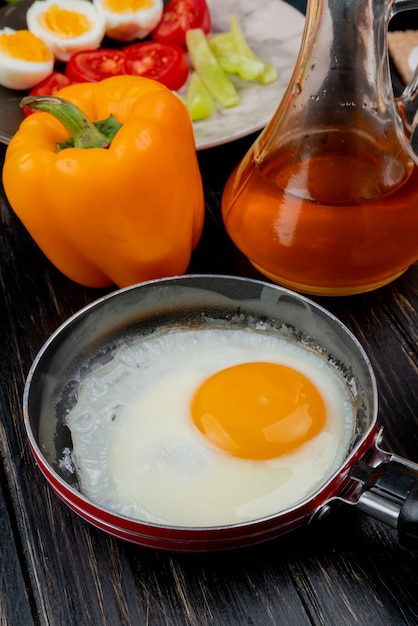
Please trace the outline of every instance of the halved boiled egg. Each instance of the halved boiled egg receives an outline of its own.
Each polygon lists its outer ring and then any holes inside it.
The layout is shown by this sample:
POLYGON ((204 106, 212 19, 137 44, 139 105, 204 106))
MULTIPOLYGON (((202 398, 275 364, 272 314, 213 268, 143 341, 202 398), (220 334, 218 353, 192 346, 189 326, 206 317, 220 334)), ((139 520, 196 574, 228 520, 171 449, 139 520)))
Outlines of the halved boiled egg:
POLYGON ((104 17, 106 21, 106 34, 113 39, 126 42, 136 39, 142 39, 148 35, 157 25, 161 19, 164 5, 163 0, 92 0, 97 9, 104 17))
POLYGON ((99 47, 105 33, 105 20, 102 14, 98 12, 92 3, 87 0, 37 0, 29 8, 26 15, 28 29, 43 41, 59 61, 67 61, 73 53, 83 50, 93 50, 99 47))
POLYGON ((14 30, 9 28, 5 28, 0 31, 0 85, 10 89, 20 90, 29 89, 45 78, 53 71, 54 61, 53 55, 44 42, 27 30, 14 30))

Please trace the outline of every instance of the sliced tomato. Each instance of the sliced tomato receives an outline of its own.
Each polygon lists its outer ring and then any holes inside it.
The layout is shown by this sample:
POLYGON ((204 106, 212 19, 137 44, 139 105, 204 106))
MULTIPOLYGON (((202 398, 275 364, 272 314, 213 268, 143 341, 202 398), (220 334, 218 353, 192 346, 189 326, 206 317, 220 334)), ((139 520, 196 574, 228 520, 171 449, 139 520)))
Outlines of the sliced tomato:
MULTIPOLYGON (((29 95, 33 96, 46 95, 53 95, 62 88, 69 85, 72 82, 67 76, 60 72, 54 71, 48 76, 32 88, 29 95)), ((25 115, 29 115, 36 112, 35 109, 31 109, 28 107, 24 107, 23 111, 25 115)))
POLYGON ((174 44, 186 47, 185 35, 189 29, 200 28, 207 34, 210 30, 211 26, 211 21, 209 8, 205 0, 171 0, 165 7, 163 13, 162 18, 157 26, 152 33, 153 40, 163 43, 174 44))
POLYGON ((176 45, 168 45, 153 41, 146 41, 126 46, 123 50, 126 55, 126 71, 128 74, 141 76, 155 80, 163 84, 171 90, 178 90, 186 82, 189 70, 187 59, 185 52, 182 48, 176 45))
POLYGON ((74 82, 97 82, 106 78, 126 73, 125 68, 126 55, 122 50, 114 49, 106 49, 102 49, 81 51, 73 54, 67 63, 65 72, 67 77, 74 82))

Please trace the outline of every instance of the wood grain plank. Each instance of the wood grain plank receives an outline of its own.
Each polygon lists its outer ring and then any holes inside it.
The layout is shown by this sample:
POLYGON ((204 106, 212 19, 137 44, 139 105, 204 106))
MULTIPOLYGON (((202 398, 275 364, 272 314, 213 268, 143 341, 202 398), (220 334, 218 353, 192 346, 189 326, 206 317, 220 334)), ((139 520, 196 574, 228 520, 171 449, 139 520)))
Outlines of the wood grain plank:
MULTIPOLYGON (((29 626, 34 623, 32 617, 31 609, 20 561, 18 548, 15 542, 15 535, 18 535, 17 530, 13 531, 14 520, 9 517, 9 512, 3 492, 3 488, 5 484, 3 471, 0 478, 0 603, 0 626, 17 626, 21 624, 29 626)), ((3 434, 0 422, 0 451, 3 450, 3 434)), ((3 469, 2 459, 0 465, 3 469)), ((0 459, 4 458, 2 453, 0 459)))

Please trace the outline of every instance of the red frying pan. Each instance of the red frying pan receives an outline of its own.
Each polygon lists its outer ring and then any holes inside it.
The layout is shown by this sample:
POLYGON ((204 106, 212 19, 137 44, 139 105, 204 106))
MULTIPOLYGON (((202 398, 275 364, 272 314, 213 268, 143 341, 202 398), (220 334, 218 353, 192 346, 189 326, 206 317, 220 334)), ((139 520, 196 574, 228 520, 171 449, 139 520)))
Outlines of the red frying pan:
POLYGON ((196 275, 152 281, 117 291, 87 306, 64 323, 47 341, 34 361, 27 379, 24 395, 24 416, 31 449, 42 473, 56 494, 80 517, 111 535, 133 543, 165 550, 191 552, 222 550, 255 544, 283 534, 326 514, 335 502, 354 506, 397 529, 402 543, 410 547, 418 544, 418 465, 379 449, 380 430, 377 420, 378 398, 374 374, 368 358, 358 341, 340 321, 320 306, 305 297, 278 286, 241 278, 211 275, 196 275), (105 357, 110 359, 115 348, 133 335, 138 336, 163 329, 212 326, 220 324, 225 328, 263 328, 290 341, 300 342, 321 353, 344 377, 355 399, 356 411, 353 438, 346 456, 338 469, 325 478, 319 489, 290 508, 242 523, 214 526, 190 527, 151 523, 121 515, 92 502, 80 490, 76 473, 68 471, 67 461, 72 449, 71 434, 64 420, 69 409, 76 400, 78 383, 105 357))

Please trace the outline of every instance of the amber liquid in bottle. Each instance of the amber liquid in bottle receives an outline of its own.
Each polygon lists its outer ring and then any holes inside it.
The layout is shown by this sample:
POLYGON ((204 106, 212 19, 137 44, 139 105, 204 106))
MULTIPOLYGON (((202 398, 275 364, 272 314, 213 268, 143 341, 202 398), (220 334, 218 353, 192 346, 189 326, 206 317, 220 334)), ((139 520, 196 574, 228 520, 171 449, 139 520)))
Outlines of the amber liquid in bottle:
POLYGON ((272 152, 258 165, 256 153, 249 155, 230 176, 222 197, 222 209, 225 226, 233 241, 259 271, 279 284, 311 294, 336 295, 360 293, 386 284, 401 274, 418 258, 418 171, 412 161, 400 163, 387 147, 383 150, 364 135, 354 130, 333 128, 306 134, 272 152), (304 159, 303 147, 307 141, 309 158, 304 159))

